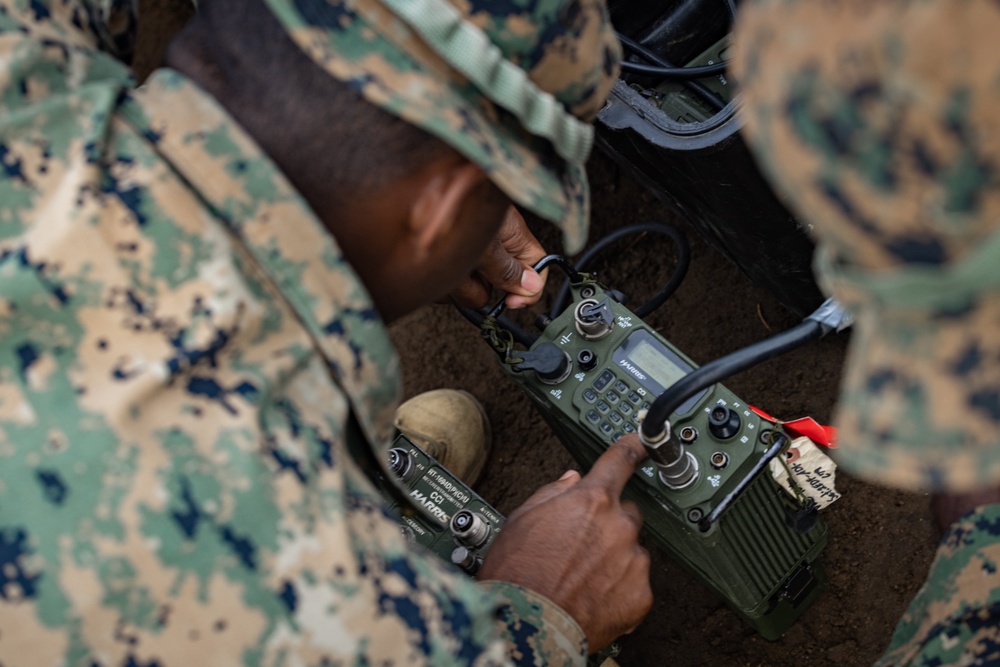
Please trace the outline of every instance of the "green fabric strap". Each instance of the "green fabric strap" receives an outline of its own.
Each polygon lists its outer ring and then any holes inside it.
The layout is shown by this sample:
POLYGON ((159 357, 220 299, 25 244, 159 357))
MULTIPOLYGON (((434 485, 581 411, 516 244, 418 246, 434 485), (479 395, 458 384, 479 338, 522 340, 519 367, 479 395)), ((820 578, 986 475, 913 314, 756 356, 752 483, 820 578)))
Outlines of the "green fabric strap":
POLYGON ((913 309, 944 308, 968 303, 984 292, 1000 289, 1000 232, 993 235, 960 262, 938 266, 923 265, 879 271, 866 270, 839 264, 828 247, 823 247, 816 253, 815 266, 817 274, 838 283, 847 284, 873 296, 877 302, 886 307, 913 309))
POLYGON ((571 115, 553 95, 537 87, 520 67, 505 59, 499 48, 478 27, 463 19, 457 9, 445 0, 382 0, 384 4, 416 31, 438 55, 468 78, 491 100, 517 117, 524 128, 532 134, 549 140, 562 158, 573 164, 584 164, 593 142, 593 127, 571 115))

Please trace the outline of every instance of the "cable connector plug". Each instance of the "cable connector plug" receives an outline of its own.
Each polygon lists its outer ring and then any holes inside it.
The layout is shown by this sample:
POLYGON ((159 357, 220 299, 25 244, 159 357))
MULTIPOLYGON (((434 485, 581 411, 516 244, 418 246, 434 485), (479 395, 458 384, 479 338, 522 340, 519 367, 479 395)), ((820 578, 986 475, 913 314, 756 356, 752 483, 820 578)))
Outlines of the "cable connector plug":
MULTIPOLYGON (((660 481, 670 489, 677 490, 685 488, 697 481, 699 468, 697 459, 686 450, 683 444, 672 437, 672 430, 669 421, 664 421, 663 429, 659 434, 649 437, 641 427, 639 431, 639 438, 650 458, 658 468, 660 481)), ((640 414, 640 426, 644 415, 643 410, 640 414)))

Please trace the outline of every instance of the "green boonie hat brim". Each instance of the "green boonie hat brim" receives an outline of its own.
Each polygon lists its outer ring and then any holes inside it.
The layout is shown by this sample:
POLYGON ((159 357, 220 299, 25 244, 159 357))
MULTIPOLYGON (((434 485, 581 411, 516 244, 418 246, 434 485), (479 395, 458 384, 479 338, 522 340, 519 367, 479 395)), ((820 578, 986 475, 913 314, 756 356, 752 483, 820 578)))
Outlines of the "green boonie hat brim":
POLYGON ((352 85, 366 100, 441 139, 484 170, 492 181, 515 202, 562 229, 567 254, 578 252, 585 242, 589 216, 589 188, 583 164, 574 164, 560 158, 546 140, 526 132, 517 121, 480 94, 461 73, 449 66, 398 18, 375 0, 355 0, 349 13, 332 7, 313 11, 316 15, 304 16, 300 4, 282 0, 265 0, 295 42, 319 65, 336 78, 352 85))

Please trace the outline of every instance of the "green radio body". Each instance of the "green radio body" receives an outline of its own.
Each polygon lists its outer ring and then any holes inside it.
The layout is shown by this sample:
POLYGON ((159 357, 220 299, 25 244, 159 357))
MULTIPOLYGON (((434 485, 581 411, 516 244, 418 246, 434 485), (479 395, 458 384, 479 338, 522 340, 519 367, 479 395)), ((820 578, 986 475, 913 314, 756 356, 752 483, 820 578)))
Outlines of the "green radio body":
POLYGON ((406 499, 393 499, 389 506, 398 515, 401 529, 407 539, 454 563, 473 575, 492 542, 502 529, 505 517, 405 435, 398 434, 389 453, 389 464, 406 499), (453 518, 461 512, 469 513, 479 529, 479 533, 466 537, 461 530, 457 536, 451 526, 453 518), (466 549, 464 553, 454 554, 460 548, 466 549), (464 557, 457 563, 452 558, 464 557))
MULTIPOLYGON (((643 512, 645 529, 656 545, 691 572, 767 639, 777 639, 818 596, 827 583, 818 558, 828 539, 827 525, 817 517, 805 522, 795 520, 809 510, 779 486, 761 460, 776 434, 744 401, 719 383, 692 396, 670 418, 672 430, 696 461, 698 473, 686 488, 671 488, 662 481, 652 461, 643 462, 627 486, 624 496, 636 502, 643 512), (729 505, 706 530, 704 519, 721 504, 729 505)), ((616 438, 638 429, 641 413, 666 388, 697 367, 694 363, 615 299, 613 294, 589 277, 572 288, 573 301, 560 316, 550 321, 526 353, 511 353, 502 367, 530 398, 566 448, 586 470, 616 438), (551 354, 555 345, 564 353, 563 370, 548 366, 542 374, 518 362, 544 346, 551 354), (587 312, 604 312, 597 325, 579 316, 587 312)))

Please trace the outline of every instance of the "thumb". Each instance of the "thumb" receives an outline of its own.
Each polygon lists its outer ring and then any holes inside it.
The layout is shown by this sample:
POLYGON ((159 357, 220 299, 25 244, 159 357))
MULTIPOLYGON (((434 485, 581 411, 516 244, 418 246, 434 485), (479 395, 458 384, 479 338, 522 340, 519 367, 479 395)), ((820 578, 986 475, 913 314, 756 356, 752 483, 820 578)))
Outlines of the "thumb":
MULTIPOLYGON (((538 252, 522 254, 523 249, 518 240, 519 236, 515 231, 515 236, 507 239, 497 238, 490 243, 480 260, 477 269, 484 279, 495 287, 508 293, 528 297, 537 295, 542 290, 545 282, 541 275, 531 268, 532 261, 524 259, 525 256, 533 258, 538 252)), ((545 251, 540 251, 543 257, 545 251)))
POLYGON ((522 216, 514 206, 509 206, 501 227, 479 262, 478 271, 490 284, 508 293, 508 307, 519 307, 530 304, 539 298, 545 283, 544 276, 534 271, 531 266, 545 256, 545 251, 528 228, 522 216))

